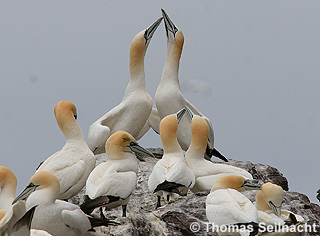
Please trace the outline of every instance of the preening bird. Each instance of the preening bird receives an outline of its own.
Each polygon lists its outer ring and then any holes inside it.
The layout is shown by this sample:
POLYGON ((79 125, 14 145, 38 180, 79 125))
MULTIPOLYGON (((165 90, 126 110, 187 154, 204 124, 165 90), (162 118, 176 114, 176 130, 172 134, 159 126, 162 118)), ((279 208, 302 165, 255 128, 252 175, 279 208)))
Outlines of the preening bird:
POLYGON ((88 138, 88 144, 91 150, 96 154, 105 153, 105 144, 109 136, 114 133, 121 130, 129 132, 137 141, 147 132, 150 127, 148 123, 148 119, 152 109, 152 99, 146 88, 144 65, 144 60, 147 49, 152 37, 162 20, 162 17, 145 30, 142 31, 137 34, 132 41, 130 49, 130 62, 129 66, 130 70, 130 80, 125 92, 122 102, 117 106, 112 109, 92 124, 89 129, 88 138))
POLYGON ((256 185, 251 183, 240 176, 232 175, 222 177, 214 183, 211 191, 206 200, 206 213, 208 220, 216 226, 221 227, 223 230, 216 232, 220 235, 228 235, 232 232, 235 235, 247 236, 256 235, 258 231, 258 215, 257 210, 251 201, 240 192, 247 190, 255 190, 260 189, 261 185, 256 185), (231 231, 238 228, 239 232, 233 232, 231 231), (223 232, 226 227, 228 230, 223 232))
MULTIPOLYGON (((182 31, 176 27, 169 17, 166 12, 162 9, 167 37, 167 53, 160 83, 156 91, 155 97, 155 101, 158 112, 161 119, 170 114, 176 113, 185 106, 188 106, 194 114, 198 115, 204 118, 208 124, 210 129, 209 136, 207 141, 206 156, 209 160, 213 155, 225 161, 229 161, 214 148, 214 136, 213 127, 209 119, 202 114, 199 110, 186 99, 182 93, 179 82, 179 78, 178 76, 180 59, 183 47, 184 39, 182 31)), ((179 124, 177 135, 178 141, 182 149, 186 151, 190 145, 191 139, 190 123, 186 117, 184 117, 179 124)))
MULTIPOLYGON (((137 183, 138 161, 135 155, 140 156, 153 156, 153 154, 139 145, 138 144, 132 135, 124 131, 118 131, 109 137, 105 145, 106 152, 108 157, 107 161, 100 164, 92 171, 86 183, 85 202, 80 206, 83 211, 89 214, 97 207, 106 207, 108 209, 122 206, 123 210, 123 217, 126 217, 126 207, 130 197, 135 188, 137 183)), ((102 217, 104 217, 102 210, 102 208, 100 208, 102 217)))
POLYGON ((161 195, 168 202, 173 200, 180 195, 186 195, 182 192, 187 188, 192 188, 194 184, 195 179, 194 175, 190 169, 186 164, 184 159, 183 152, 177 140, 177 132, 179 120, 181 120, 182 115, 180 114, 185 112, 184 107, 181 111, 176 114, 172 114, 167 116, 161 120, 160 125, 160 135, 164 151, 164 154, 161 160, 156 163, 150 176, 148 182, 149 190, 154 193, 156 193, 158 198, 157 207, 161 206, 160 205, 161 195))
POLYGON ((54 111, 57 122, 66 139, 66 144, 62 149, 49 157, 40 166, 37 171, 46 171, 50 172, 56 176, 60 183, 60 192, 58 198, 61 199, 68 199, 79 193, 84 186, 87 179, 90 173, 93 169, 95 165, 95 158, 92 152, 89 148, 84 137, 81 129, 76 121, 77 115, 76 107, 73 103, 66 101, 59 101, 55 107, 54 111))

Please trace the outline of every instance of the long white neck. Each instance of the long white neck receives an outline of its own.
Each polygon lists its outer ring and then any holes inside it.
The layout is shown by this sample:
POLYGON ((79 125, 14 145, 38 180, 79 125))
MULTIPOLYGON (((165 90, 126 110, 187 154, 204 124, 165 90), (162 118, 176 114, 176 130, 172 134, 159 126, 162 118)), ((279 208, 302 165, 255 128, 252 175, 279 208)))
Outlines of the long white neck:
POLYGON ((16 186, 10 185, 11 184, 7 184, 1 188, 0 197, 0 209, 2 209, 6 211, 8 211, 11 209, 12 205, 12 201, 14 200, 16 191, 16 186))
POLYGON ((174 44, 172 44, 168 42, 167 49, 167 53, 166 57, 162 74, 161 82, 159 83, 170 83, 180 87, 178 75, 179 71, 179 66, 181 53, 177 52, 177 49, 174 44))
POLYGON ((74 120, 65 125, 64 131, 63 129, 62 131, 66 139, 66 143, 70 144, 73 143, 80 143, 84 144, 84 142, 87 146, 87 144, 85 140, 84 136, 80 127, 76 121, 74 120))

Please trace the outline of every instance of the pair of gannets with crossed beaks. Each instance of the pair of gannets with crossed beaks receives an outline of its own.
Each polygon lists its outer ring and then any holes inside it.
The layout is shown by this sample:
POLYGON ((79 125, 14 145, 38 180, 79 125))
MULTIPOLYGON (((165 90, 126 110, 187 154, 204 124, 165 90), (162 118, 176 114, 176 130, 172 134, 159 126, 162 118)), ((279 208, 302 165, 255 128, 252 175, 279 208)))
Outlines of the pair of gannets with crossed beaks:
MULTIPOLYGON (((165 28, 167 36, 167 53, 164 66, 161 80, 155 94, 155 101, 160 119, 162 119, 166 116, 177 112, 185 106, 188 106, 192 111, 194 113, 204 118, 208 124, 210 130, 205 153, 207 159, 210 159, 213 155, 225 161, 229 161, 214 148, 214 133, 212 125, 209 119, 202 114, 199 110, 186 99, 183 95, 180 87, 178 75, 179 69, 179 64, 184 42, 184 37, 182 31, 175 26, 166 13, 162 8, 162 14, 164 18, 165 28)), ((184 117, 179 124, 177 135, 178 141, 182 149, 186 151, 190 144, 191 140, 190 123, 186 117, 184 117)))
POLYGON ((61 199, 68 199, 77 194, 78 194, 85 185, 86 180, 93 169, 95 165, 95 158, 92 152, 89 148, 80 127, 76 121, 77 115, 76 107, 73 103, 66 101, 59 101, 55 107, 54 112, 57 122, 66 139, 66 144, 62 149, 51 156, 41 164, 37 171, 46 171, 50 172, 56 176, 60 183, 60 192, 58 198, 61 199))
POLYGON ((160 125, 160 135, 164 151, 164 154, 161 160, 156 163, 149 177, 148 186, 150 191, 157 194, 158 199, 157 203, 157 207, 160 207, 161 195, 165 201, 169 202, 175 199, 180 195, 186 195, 186 190, 193 187, 195 180, 194 175, 190 169, 186 164, 184 159, 183 152, 177 140, 177 134, 178 124, 182 117, 185 112, 184 108, 176 114, 172 114, 167 116, 161 120, 160 125))
POLYGON ((142 31, 137 34, 132 41, 130 49, 130 80, 125 92, 122 102, 104 115, 92 124, 89 129, 88 138, 88 144, 91 150, 96 154, 105 153, 105 144, 109 136, 117 131, 123 130, 129 132, 137 141, 147 132, 150 127, 148 123, 148 118, 152 109, 152 99, 146 89, 145 80, 144 59, 147 49, 152 37, 162 20, 162 17, 145 30, 142 31))
POLYGON ((208 136, 209 136, 209 126, 204 118, 194 114, 190 111, 188 107, 184 107, 186 108, 189 119, 192 119, 191 124, 191 128, 192 138, 190 146, 187 151, 185 155, 185 159, 188 166, 193 172, 196 178, 194 187, 190 189, 194 193, 211 189, 216 180, 217 180, 221 177, 228 175, 237 175, 241 176, 246 179, 252 179, 252 175, 247 171, 237 167, 232 166, 219 163, 213 163, 209 161, 204 158, 204 154, 206 149, 208 136))
POLYGON ((216 181, 212 187, 210 194, 206 197, 206 215, 210 223, 216 227, 220 227, 220 231, 215 228, 215 231, 220 235, 237 235, 246 236, 257 235, 259 227, 258 222, 258 213, 256 208, 250 200, 240 192, 247 190, 258 190, 261 186, 248 182, 251 180, 245 180, 243 177, 235 175, 230 175, 222 177, 216 181))
POLYGON ((274 226, 275 232, 270 231, 269 229, 267 233, 261 232, 262 235, 296 235, 298 231, 294 229, 297 225, 306 222, 303 217, 299 215, 287 210, 281 209, 282 203, 283 203, 284 191, 281 186, 274 184, 270 183, 266 183, 261 186, 261 190, 257 191, 256 198, 255 206, 258 211, 258 219, 259 223, 263 223, 265 227, 269 227, 271 230, 271 226, 274 226), (291 228, 290 232, 289 230, 280 230, 287 226, 291 228))
MULTIPOLYGON (((115 208, 122 205, 123 211, 122 217, 126 217, 126 207, 130 197, 135 188, 137 183, 138 161, 135 155, 140 156, 152 156, 154 155, 139 145, 138 144, 132 135, 124 131, 118 131, 110 136, 107 141, 105 147, 108 160, 98 165, 90 174, 86 183, 85 202, 81 205, 81 209, 88 214, 89 214, 97 207, 104 207, 108 209, 115 208)), ((101 216, 104 219, 102 208, 100 208, 101 216)))
MULTIPOLYGON (((32 229, 43 230, 55 236, 63 236, 67 235, 69 236, 90 235, 90 231, 95 227, 103 225, 105 226, 118 224, 118 223, 104 219, 99 219, 88 216, 77 205, 57 199, 60 192, 60 185, 56 176, 49 172, 45 171, 37 171, 31 178, 27 187, 17 196, 13 202, 13 204, 21 200, 26 200, 26 213, 21 220, 22 222, 26 216, 26 222, 30 222, 27 225, 32 229)), ((21 235, 19 231, 26 231, 26 223, 22 223, 14 227, 14 232, 10 235, 21 235)))

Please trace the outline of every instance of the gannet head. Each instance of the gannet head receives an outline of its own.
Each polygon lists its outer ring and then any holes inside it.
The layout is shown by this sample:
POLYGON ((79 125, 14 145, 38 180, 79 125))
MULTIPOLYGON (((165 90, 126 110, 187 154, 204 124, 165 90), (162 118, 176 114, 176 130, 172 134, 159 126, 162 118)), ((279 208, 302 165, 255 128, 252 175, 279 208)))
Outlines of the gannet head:
POLYGON ((45 171, 37 171, 31 178, 28 185, 14 200, 12 204, 13 204, 20 200, 26 200, 33 192, 46 189, 45 190, 51 194, 45 197, 51 197, 54 201, 58 197, 60 190, 60 185, 58 180, 56 176, 53 174, 49 172, 45 171))
POLYGON ((140 67, 141 67, 141 63, 143 63, 145 54, 147 50, 149 44, 156 30, 160 24, 162 20, 162 16, 150 26, 146 29, 139 32, 133 39, 131 43, 130 50, 130 68, 131 72, 133 72, 140 67))
POLYGON ((14 190, 15 191, 17 184, 17 179, 13 172, 9 169, 7 167, 1 166, 0 167, 0 188, 2 188, 6 185, 7 186, 11 186, 14 190))
POLYGON ((192 144, 204 153, 206 150, 208 137, 209 135, 209 128, 208 124, 205 119, 197 115, 193 115, 191 126, 192 138, 192 144))
POLYGON ((174 24, 171 20, 168 15, 164 10, 165 9, 161 9, 165 24, 165 28, 167 36, 168 44, 173 44, 175 49, 177 49, 176 52, 179 56, 179 59, 183 48, 184 41, 184 37, 182 31, 174 25, 174 24))
POLYGON ((256 197, 257 208, 262 208, 257 210, 259 210, 265 211, 263 210, 269 210, 266 208, 268 208, 274 212, 277 216, 280 216, 282 203, 283 201, 284 191, 281 186, 274 184, 270 183, 266 183, 262 185, 261 190, 258 191, 256 197))
POLYGON ((58 102, 54 109, 54 113, 58 124, 64 134, 67 129, 67 128, 70 124, 70 122, 74 122, 77 118, 77 113, 76 108, 74 104, 68 101, 62 101, 58 102))
POLYGON ((167 115, 167 116, 163 118, 160 122, 159 128, 160 132, 160 137, 163 145, 164 151, 172 152, 177 151, 177 147, 180 151, 181 148, 178 143, 177 140, 177 134, 178 125, 179 123, 186 111, 184 107, 181 110, 174 114, 167 115))
POLYGON ((251 180, 245 180, 242 176, 234 175, 230 175, 222 177, 215 182, 211 190, 211 192, 213 192, 220 189, 225 189, 229 188, 234 189, 240 192, 247 190, 257 190, 261 189, 261 185, 254 184, 249 181, 251 180))
POLYGON ((137 155, 136 156, 140 161, 144 161, 141 157, 145 156, 149 156, 154 157, 152 153, 140 146, 131 134, 125 131, 117 131, 109 137, 107 141, 105 146, 107 155, 109 158, 115 160, 124 158, 123 153, 128 152, 133 152, 137 155))

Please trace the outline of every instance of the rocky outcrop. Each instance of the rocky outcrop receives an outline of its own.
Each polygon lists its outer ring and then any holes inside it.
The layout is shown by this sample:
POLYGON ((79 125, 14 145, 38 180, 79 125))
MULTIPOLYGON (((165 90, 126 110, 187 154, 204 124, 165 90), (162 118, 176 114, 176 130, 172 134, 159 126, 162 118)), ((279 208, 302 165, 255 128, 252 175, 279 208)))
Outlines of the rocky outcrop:
MULTIPOLYGON (((205 203, 206 197, 209 192, 201 192, 196 194, 188 193, 188 196, 180 198, 174 202, 165 205, 162 201, 163 206, 155 210, 156 206, 156 196, 149 192, 147 182, 154 165, 158 160, 154 158, 145 158, 146 162, 141 162, 137 186, 130 199, 127 209, 128 217, 121 217, 122 212, 120 208, 105 212, 106 217, 115 218, 121 225, 117 226, 103 227, 96 229, 108 235, 117 235, 121 236, 130 235, 185 235, 217 235, 208 224, 205 211, 205 203)), ((316 204, 310 203, 308 197, 299 193, 289 191, 288 182, 286 178, 275 168, 264 164, 256 164, 246 161, 237 161, 231 160, 227 164, 243 168, 251 173, 258 183, 271 182, 282 186, 286 192, 284 198, 283 208, 291 211, 302 216, 307 220, 309 225, 315 224, 317 232, 303 233, 299 235, 320 235, 320 206, 316 204)), ((69 201, 79 205, 82 203, 83 195, 83 191, 69 201)), ((243 193, 254 203, 256 191, 248 191, 243 193)), ((159 159, 163 155, 162 149, 150 149, 159 159)), ((106 156, 103 154, 97 156, 97 164, 106 160, 106 156)), ((99 215, 96 209, 93 214, 99 215)))

